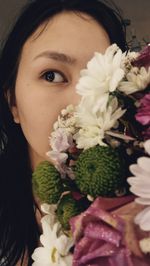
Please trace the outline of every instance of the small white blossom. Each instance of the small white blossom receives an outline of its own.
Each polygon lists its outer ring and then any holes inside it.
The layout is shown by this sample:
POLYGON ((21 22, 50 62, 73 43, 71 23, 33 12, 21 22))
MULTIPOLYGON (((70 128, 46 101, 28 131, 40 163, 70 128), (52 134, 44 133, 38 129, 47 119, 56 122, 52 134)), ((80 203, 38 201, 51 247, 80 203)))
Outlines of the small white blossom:
POLYGON ((75 126, 76 122, 74 115, 75 107, 73 105, 69 105, 64 109, 62 110, 60 115, 59 115, 57 120, 54 124, 53 129, 54 127, 54 131, 58 129, 58 128, 62 128, 63 129, 68 133, 73 134, 75 130, 75 126))
POLYGON ((74 106, 72 105, 68 105, 66 108, 61 111, 62 116, 67 116, 65 115, 72 114, 74 111, 74 106))
POLYGON ((35 266, 65 266, 72 265, 72 256, 69 252, 70 249, 73 245, 73 239, 68 237, 62 233, 58 236, 59 233, 61 228, 59 223, 58 222, 53 224, 51 224, 49 217, 51 215, 45 215, 41 220, 43 230, 43 234, 40 237, 40 241, 43 247, 39 247, 35 249, 33 255, 32 253, 32 258, 34 261, 32 265, 35 266))
POLYGON ((128 95, 129 94, 131 94, 135 92, 143 90, 147 87, 150 82, 150 67, 147 69, 143 67, 140 68, 140 69, 136 67, 132 67, 130 71, 127 73, 126 78, 128 80, 120 82, 119 87, 118 89, 128 95))

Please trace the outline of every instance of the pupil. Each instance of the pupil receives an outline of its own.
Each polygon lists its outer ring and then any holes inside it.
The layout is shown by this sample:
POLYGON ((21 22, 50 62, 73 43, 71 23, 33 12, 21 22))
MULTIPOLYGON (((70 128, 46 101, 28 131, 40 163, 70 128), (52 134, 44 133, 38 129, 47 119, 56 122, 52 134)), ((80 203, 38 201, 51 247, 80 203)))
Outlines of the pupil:
POLYGON ((46 80, 49 81, 53 81, 55 77, 54 72, 48 72, 46 75, 46 80))

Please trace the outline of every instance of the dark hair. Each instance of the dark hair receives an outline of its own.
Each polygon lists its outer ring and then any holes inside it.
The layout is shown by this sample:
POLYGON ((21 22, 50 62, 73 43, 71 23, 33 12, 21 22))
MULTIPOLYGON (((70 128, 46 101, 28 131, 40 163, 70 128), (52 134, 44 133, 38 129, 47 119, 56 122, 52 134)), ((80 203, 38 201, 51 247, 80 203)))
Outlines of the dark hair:
POLYGON ((27 265, 31 265, 31 255, 38 242, 39 232, 35 216, 34 201, 32 190, 32 173, 28 157, 27 144, 20 125, 14 123, 6 95, 10 95, 10 105, 14 92, 17 73, 20 57, 23 45, 40 24, 47 21, 53 16, 63 11, 83 12, 93 17, 97 22, 101 24, 108 33, 111 43, 117 43, 122 50, 126 50, 125 33, 123 23, 118 13, 107 6, 102 1, 94 0, 36 0, 27 5, 14 27, 9 36, 2 51, 0 61, 0 265, 11 266, 16 265, 17 261, 22 257, 25 251, 28 253, 29 260, 27 265))

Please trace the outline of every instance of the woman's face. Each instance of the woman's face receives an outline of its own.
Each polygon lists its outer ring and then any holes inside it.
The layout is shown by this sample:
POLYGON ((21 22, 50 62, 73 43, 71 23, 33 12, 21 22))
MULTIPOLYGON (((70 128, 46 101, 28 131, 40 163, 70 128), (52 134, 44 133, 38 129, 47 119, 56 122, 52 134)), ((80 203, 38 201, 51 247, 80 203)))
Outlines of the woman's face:
POLYGON ((15 89, 16 101, 14 106, 12 106, 12 111, 15 123, 20 123, 21 126, 26 139, 27 139, 32 168, 34 169, 39 162, 48 159, 46 153, 50 148, 48 138, 52 130, 55 120, 56 122, 59 112, 69 104, 77 104, 79 101, 79 95, 76 94, 75 89, 76 84, 79 78, 80 70, 86 67, 87 63, 91 58, 96 50, 103 53, 110 43, 108 35, 100 25, 90 17, 82 13, 82 17, 70 12, 65 12, 55 16, 48 23, 45 29, 42 31, 44 25, 40 26, 37 30, 26 42, 23 48, 19 66, 15 89))

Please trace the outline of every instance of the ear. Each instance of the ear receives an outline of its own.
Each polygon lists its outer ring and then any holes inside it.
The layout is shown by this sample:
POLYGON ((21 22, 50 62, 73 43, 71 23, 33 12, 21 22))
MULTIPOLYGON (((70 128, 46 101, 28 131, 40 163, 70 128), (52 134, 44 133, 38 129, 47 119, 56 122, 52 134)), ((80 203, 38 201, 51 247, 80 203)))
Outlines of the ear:
POLYGON ((20 122, 18 111, 18 110, 17 106, 12 106, 10 107, 14 120, 15 123, 19 124, 20 122))
POLYGON ((14 100, 12 100, 12 96, 11 96, 9 91, 7 91, 6 96, 7 101, 11 112, 13 116, 14 122, 18 124, 20 123, 19 115, 18 110, 16 103, 16 101, 14 100))

